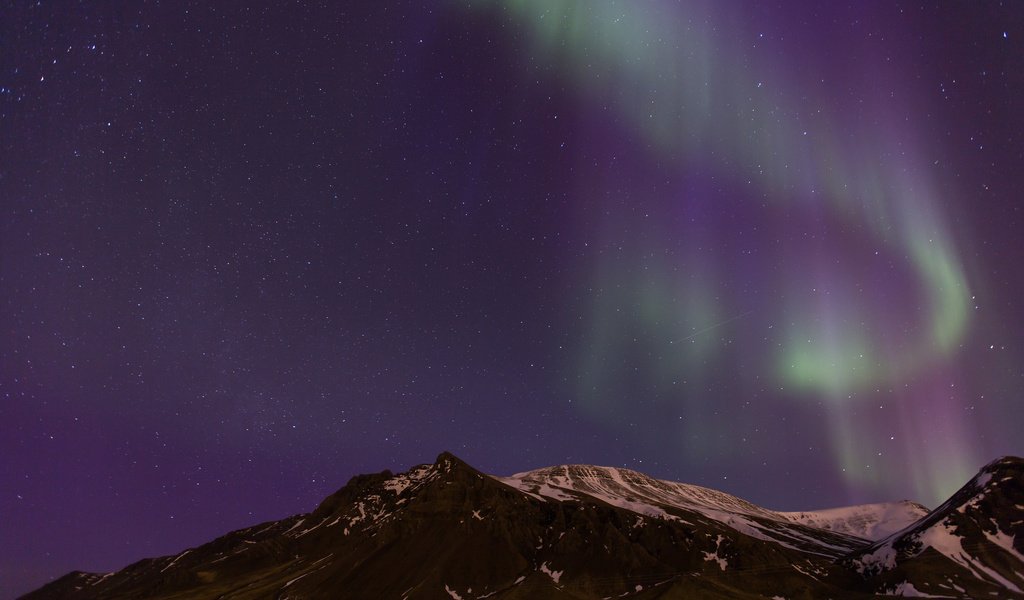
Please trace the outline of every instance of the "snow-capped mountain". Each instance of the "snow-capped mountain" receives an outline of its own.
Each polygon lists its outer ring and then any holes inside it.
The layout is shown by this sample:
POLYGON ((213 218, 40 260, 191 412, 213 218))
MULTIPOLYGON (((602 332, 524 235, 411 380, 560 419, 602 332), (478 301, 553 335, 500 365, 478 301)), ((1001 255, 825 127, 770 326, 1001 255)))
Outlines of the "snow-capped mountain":
POLYGON ((765 531, 757 524, 765 519, 783 525, 793 523, 858 538, 854 545, 859 547, 862 540, 880 540, 924 517, 929 511, 924 505, 909 501, 870 504, 814 511, 794 512, 779 512, 766 509, 726 493, 700 486, 659 480, 629 469, 578 465, 567 465, 536 470, 496 479, 534 496, 564 500, 584 495, 636 512, 653 516, 666 516, 665 506, 695 511, 714 519, 734 524, 737 529, 757 537, 771 536, 771 531, 765 531))
POLYGON ((920 588, 923 582, 930 585, 932 593, 948 594, 952 597, 977 597, 988 596, 992 587, 1001 588, 1006 597, 1011 593, 1024 598, 1024 466, 1024 462, 1015 458, 1003 458, 986 465, 977 475, 943 504, 920 520, 855 554, 850 562, 858 571, 874 575, 891 583, 894 589, 899 586, 920 588))
MULTIPOLYGON (((588 498, 646 516, 687 523, 684 513, 694 513, 723 524, 736 531, 757 539, 774 542, 790 549, 832 557, 840 556, 863 546, 865 540, 837 527, 810 526, 797 517, 769 510, 723 492, 694 485, 664 481, 628 469, 580 465, 568 465, 542 469, 496 479, 536 498, 560 501, 588 498)), ((915 520, 908 515, 900 526, 907 526, 915 520)), ((872 517, 865 515, 865 520, 870 521, 872 517)), ((824 513, 797 513, 803 515, 824 513)), ((836 523, 843 519, 837 515, 836 523)))
POLYGON ((905 500, 899 502, 870 504, 814 511, 778 513, 791 521, 817 528, 847 534, 874 541, 883 539, 917 521, 927 515, 929 510, 921 504, 905 500))
POLYGON ((868 598, 891 595, 955 598, 1022 598, 1024 563, 1024 460, 1009 457, 992 463, 944 505, 929 514, 913 503, 880 504, 805 513, 779 513, 709 488, 658 480, 632 470, 580 465, 552 467, 505 477, 487 476, 446 452, 434 462, 394 476, 391 472, 356 477, 310 513, 229 533, 207 544, 171 556, 143 560, 111 574, 72 573, 22 598, 225 598, 439 598, 443 599, 626 598, 868 598))

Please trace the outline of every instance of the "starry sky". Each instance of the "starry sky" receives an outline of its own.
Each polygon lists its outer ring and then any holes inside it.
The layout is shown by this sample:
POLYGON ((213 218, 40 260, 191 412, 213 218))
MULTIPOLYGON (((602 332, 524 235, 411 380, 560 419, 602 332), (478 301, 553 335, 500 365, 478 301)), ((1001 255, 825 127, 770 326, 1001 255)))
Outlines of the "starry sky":
POLYGON ((337 3, 5 2, 0 11, 0 535, 0 591, 22 593, 72 569, 111 571, 143 557, 174 553, 233 529, 311 509, 356 473, 406 469, 449 449, 483 471, 501 475, 569 461, 631 467, 658 477, 719 488, 770 508, 796 510, 909 498, 933 507, 997 455, 1023 454, 1024 295, 1024 5, 1014 2, 643 1, 441 0, 337 3))

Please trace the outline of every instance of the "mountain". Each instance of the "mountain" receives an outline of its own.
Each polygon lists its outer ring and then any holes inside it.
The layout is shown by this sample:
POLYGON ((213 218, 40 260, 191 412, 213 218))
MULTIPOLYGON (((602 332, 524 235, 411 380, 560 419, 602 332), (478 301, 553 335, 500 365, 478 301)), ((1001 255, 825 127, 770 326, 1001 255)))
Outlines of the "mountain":
POLYGON ((391 472, 357 476, 312 512, 240 530, 173 556, 141 560, 113 574, 71 573, 25 596, 25 600, 129 598, 189 599, 324 598, 470 599, 603 598, 657 599, 680 598, 873 598, 884 594, 949 598, 1024 598, 1024 460, 1006 457, 989 465, 945 504, 930 512, 912 503, 881 504, 806 513, 779 513, 709 488, 658 480, 632 470, 582 465, 552 467, 505 477, 489 477, 446 452, 433 462, 394 476, 391 472))
POLYGON ((860 572, 871 575, 895 588, 901 586, 923 587, 956 597, 1009 597, 1010 593, 1024 598, 1024 461, 1017 458, 1002 458, 987 465, 970 481, 939 507, 911 525, 854 554, 847 563, 860 572))
POLYGON ((835 531, 874 541, 883 539, 925 516, 930 511, 921 504, 905 500, 900 502, 872 504, 807 512, 780 513, 790 520, 821 529, 835 531))
POLYGON ((705 520, 726 525, 731 529, 756 539, 772 542, 785 548, 832 558, 838 557, 863 546, 864 540, 842 531, 829 531, 825 528, 810 527, 787 514, 775 512, 722 492, 693 485, 663 481, 626 469, 578 465, 568 465, 527 472, 498 480, 540 500, 571 501, 594 500, 645 516, 691 524, 695 513, 705 520))
MULTIPOLYGON (((538 470, 496 479, 533 495, 545 496, 555 500, 572 499, 565 494, 583 494, 633 511, 652 516, 663 516, 665 506, 694 510, 708 517, 730 523, 735 528, 744 527, 743 532, 764 539, 774 539, 772 531, 787 530, 792 534, 804 528, 785 527, 794 523, 859 538, 852 546, 834 537, 831 542, 839 544, 837 548, 825 546, 818 549, 825 555, 860 546, 863 539, 879 540, 919 519, 928 513, 928 509, 919 504, 907 501, 895 503, 873 504, 810 512, 775 512, 722 492, 693 485, 661 481, 631 470, 581 465, 569 465, 538 470), (766 521, 774 523, 767 530, 756 523, 766 521)), ((812 536, 810 543, 821 544, 822 540, 812 536)))

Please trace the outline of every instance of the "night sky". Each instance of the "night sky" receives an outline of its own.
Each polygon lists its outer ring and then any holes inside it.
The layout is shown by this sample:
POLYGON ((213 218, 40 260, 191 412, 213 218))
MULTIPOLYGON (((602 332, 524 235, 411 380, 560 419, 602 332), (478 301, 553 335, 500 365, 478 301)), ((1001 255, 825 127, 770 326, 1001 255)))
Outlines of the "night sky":
POLYGON ((143 557, 174 553, 237 528, 309 510, 357 473, 406 469, 448 449, 482 470, 501 475, 569 461, 631 467, 662 478, 711 486, 775 509, 794 510, 909 498, 934 507, 993 457, 1024 453, 1024 43, 1024 4, 1017 2, 819 2, 440 0, 435 2, 267 3, 258 2, 4 3, 0 17, 0 589, 8 597, 72 570, 111 571, 143 557))

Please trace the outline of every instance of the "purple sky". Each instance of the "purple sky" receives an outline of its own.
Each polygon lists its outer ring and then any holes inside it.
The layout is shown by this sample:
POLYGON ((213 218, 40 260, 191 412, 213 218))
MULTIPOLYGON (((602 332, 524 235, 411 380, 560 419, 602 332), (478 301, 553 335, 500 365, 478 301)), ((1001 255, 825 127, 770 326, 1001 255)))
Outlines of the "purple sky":
POLYGON ((140 2, 124 6, 7 3, 0 15, 0 535, 0 597, 26 592, 72 569, 110 572, 140 558, 173 553, 233 529, 309 510, 357 473, 405 469, 449 449, 480 469, 500 475, 568 461, 631 467, 656 476, 715 487, 769 507, 791 510, 910 498, 933 506, 993 457, 1024 452, 1024 349, 1022 192, 1024 180, 1024 6, 1019 3, 787 2, 477 2, 238 3, 140 2))

